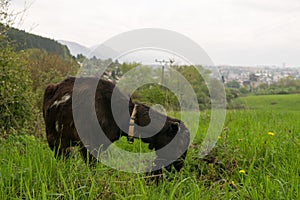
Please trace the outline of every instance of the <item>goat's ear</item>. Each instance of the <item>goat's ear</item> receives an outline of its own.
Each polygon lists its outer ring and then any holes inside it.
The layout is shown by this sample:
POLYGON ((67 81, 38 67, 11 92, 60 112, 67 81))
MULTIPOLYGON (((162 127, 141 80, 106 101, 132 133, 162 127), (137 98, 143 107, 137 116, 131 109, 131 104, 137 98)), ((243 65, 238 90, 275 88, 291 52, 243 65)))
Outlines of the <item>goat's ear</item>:
POLYGON ((49 84, 51 85, 48 85, 46 89, 45 88, 44 98, 46 98, 50 99, 54 96, 56 91, 57 91, 58 86, 53 84, 49 84))
POLYGON ((134 104, 134 102, 132 100, 132 95, 131 97, 128 93, 129 102, 130 104, 134 104))
POLYGON ((171 122, 171 128, 172 130, 177 132, 179 130, 179 126, 180 126, 179 122, 171 122))

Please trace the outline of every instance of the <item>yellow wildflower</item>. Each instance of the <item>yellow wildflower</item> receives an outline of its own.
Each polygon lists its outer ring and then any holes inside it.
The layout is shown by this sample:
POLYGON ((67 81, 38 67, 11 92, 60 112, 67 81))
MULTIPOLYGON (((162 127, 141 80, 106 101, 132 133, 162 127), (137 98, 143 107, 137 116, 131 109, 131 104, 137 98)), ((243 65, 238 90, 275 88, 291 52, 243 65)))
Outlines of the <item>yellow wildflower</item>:
POLYGON ((244 170, 240 170, 239 173, 244 174, 247 172, 244 170))
POLYGON ((272 132, 268 132, 268 135, 272 136, 276 135, 272 132))

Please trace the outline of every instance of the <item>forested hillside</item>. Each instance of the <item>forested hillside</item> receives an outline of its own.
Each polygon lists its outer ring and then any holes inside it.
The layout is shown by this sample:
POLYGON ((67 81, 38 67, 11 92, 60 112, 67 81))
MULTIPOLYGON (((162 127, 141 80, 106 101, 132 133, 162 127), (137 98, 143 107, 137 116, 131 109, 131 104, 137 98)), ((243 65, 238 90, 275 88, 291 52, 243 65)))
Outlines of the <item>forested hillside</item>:
POLYGON ((5 44, 9 43, 14 45, 16 50, 19 51, 19 50, 32 49, 36 48, 47 52, 48 53, 53 54, 60 55, 65 58, 67 57, 71 57, 70 51, 67 47, 52 39, 47 38, 40 36, 25 32, 25 31, 10 27, 11 28, 8 28, 2 25, 0 25, 0 32, 4 32, 3 29, 8 29, 4 31, 6 36, 5 40, 0 43, 5 44))

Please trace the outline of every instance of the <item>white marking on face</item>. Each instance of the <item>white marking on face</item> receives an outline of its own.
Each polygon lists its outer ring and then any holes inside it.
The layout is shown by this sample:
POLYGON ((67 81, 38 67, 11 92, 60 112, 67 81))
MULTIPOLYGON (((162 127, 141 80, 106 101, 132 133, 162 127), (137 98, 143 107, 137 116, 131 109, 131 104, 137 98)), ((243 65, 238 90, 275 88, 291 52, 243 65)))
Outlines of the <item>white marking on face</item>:
POLYGON ((60 105, 61 103, 65 103, 66 102, 71 98, 70 94, 66 94, 60 99, 62 100, 57 100, 53 103, 51 107, 56 106, 56 107, 60 105))

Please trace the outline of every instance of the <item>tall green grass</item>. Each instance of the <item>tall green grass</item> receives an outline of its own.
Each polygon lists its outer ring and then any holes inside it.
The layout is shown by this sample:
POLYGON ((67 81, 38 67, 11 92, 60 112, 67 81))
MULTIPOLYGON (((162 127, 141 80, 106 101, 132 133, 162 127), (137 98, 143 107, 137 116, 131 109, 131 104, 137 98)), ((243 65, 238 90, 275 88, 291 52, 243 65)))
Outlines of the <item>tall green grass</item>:
POLYGON ((290 95, 269 95, 255 96, 251 96, 240 98, 234 101, 233 105, 243 105, 247 107, 249 109, 256 109, 270 111, 277 111, 281 113, 292 112, 300 112, 300 94, 292 94, 290 95))
MULTIPOLYGON (((133 174, 115 170, 100 164, 93 168, 87 166, 76 151, 67 161, 53 159, 53 154, 48 147, 45 141, 23 134, 18 136, 12 135, 7 138, 0 139, 0 199, 294 199, 300 199, 300 173, 299 169, 300 163, 300 105, 296 103, 300 100, 300 96, 294 95, 287 95, 283 96, 257 96, 238 99, 234 104, 243 104, 242 109, 228 111, 223 131, 220 136, 216 147, 206 159, 200 159, 199 154, 202 141, 210 118, 209 113, 203 113, 200 123, 200 127, 196 137, 189 150, 185 165, 181 172, 166 173, 161 182, 157 185, 149 179, 147 174, 133 174)), ((141 150, 146 152, 146 146, 137 142, 131 147, 126 144, 126 140, 122 139, 117 145, 133 151, 141 150)))

